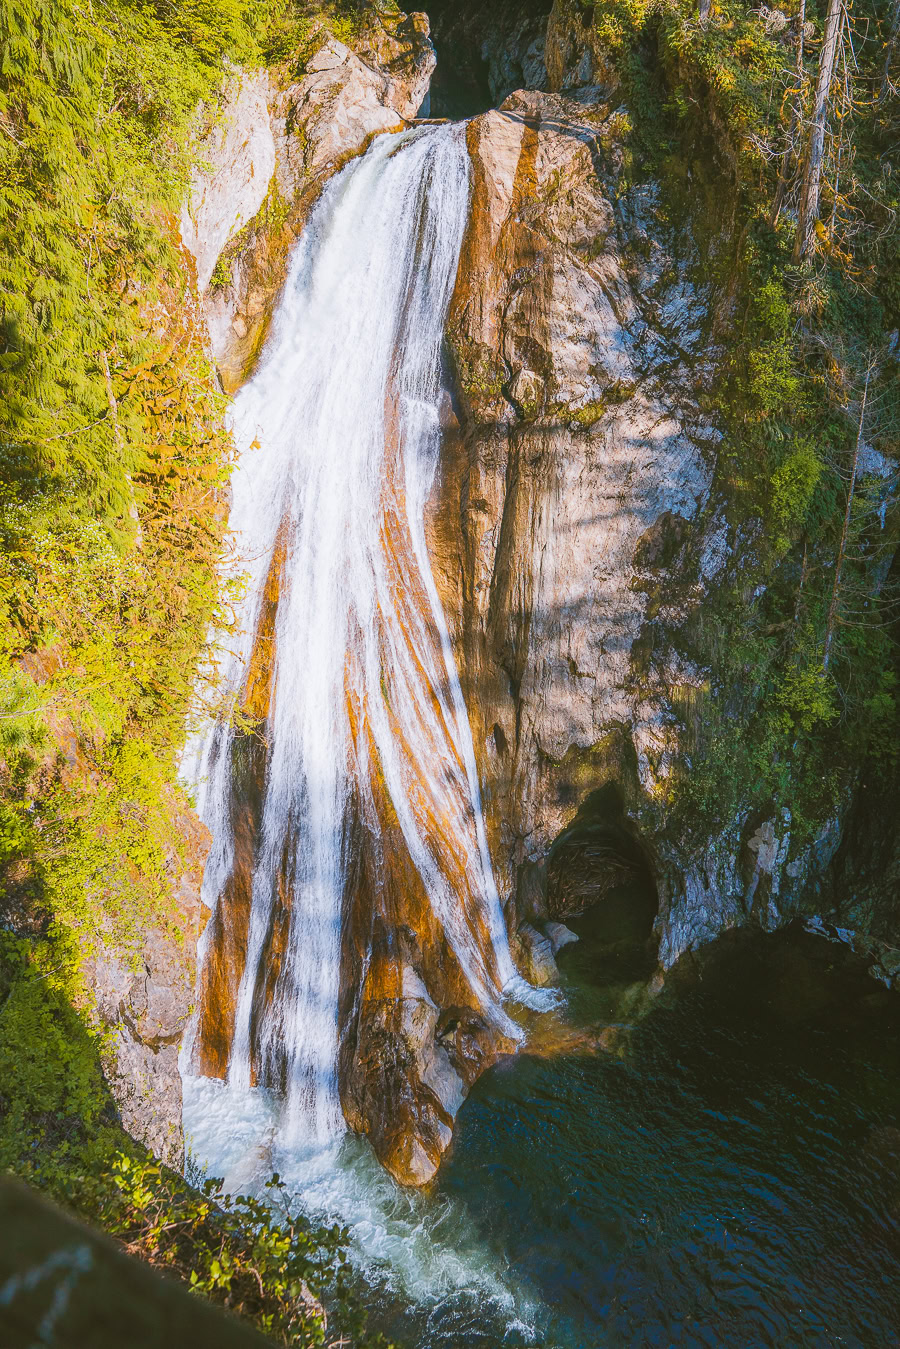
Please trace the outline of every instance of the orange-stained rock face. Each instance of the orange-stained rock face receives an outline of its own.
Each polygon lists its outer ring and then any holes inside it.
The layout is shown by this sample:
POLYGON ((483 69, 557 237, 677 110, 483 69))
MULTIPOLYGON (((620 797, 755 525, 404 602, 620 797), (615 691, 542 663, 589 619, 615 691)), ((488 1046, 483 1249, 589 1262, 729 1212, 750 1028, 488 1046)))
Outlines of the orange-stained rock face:
MULTIPOLYGON (((639 267, 621 251, 615 194, 616 163, 604 157, 619 114, 602 104, 531 92, 470 123, 467 135, 473 170, 472 206, 447 330, 457 375, 457 403, 446 400, 441 475, 427 519, 428 548, 461 670, 483 786, 489 841, 505 911, 546 919, 546 857, 550 845, 594 789, 615 780, 630 810, 662 788, 673 735, 635 674, 634 657, 648 623, 647 591, 635 582, 639 542, 665 511, 688 522, 708 488, 701 447, 684 431, 689 381, 682 370, 663 381, 647 379, 634 342, 649 327, 639 267)), ((381 682, 362 676, 352 640, 344 677, 354 786, 346 820, 349 862, 343 908, 340 1009, 340 1087, 344 1114, 398 1179, 422 1184, 434 1173, 464 1094, 480 1071, 514 1046, 488 1023, 435 912, 404 838, 375 729, 387 722, 424 846, 439 863, 491 984, 498 979, 459 824, 465 774, 426 671, 443 668, 437 634, 409 538, 396 411, 387 397, 380 550, 393 612, 376 614, 373 640, 381 658, 381 682), (422 724, 413 737, 399 711, 416 693, 422 724), (446 780, 436 791, 436 764, 446 780)), ((243 696, 243 711, 261 722, 259 734, 235 740, 232 815, 236 863, 208 941, 195 1060, 204 1072, 226 1072, 243 961, 266 770, 265 738, 281 565, 276 549, 243 696)), ((275 901, 254 1004, 253 1056, 260 1079, 278 1087, 282 1068, 277 1053, 261 1063, 258 1034, 274 998, 290 920, 291 890, 283 878, 275 901)), ((537 968, 525 935, 513 945, 523 967, 537 968)))
MULTIPOLYGON (((716 436, 697 411, 699 382, 685 345, 672 349, 665 324, 682 325, 697 355, 708 297, 695 291, 661 245, 653 192, 620 199, 622 117, 603 88, 582 88, 576 98, 533 91, 517 93, 467 127, 474 174, 472 207, 447 329, 455 367, 457 430, 451 430, 427 524, 436 580, 451 631, 473 730, 498 889, 508 910, 539 923, 547 918, 546 861, 549 849, 593 791, 613 782, 633 815, 662 797, 678 746, 674 718, 665 716, 666 691, 684 676, 670 648, 644 673, 638 661, 663 615, 649 612, 639 541, 666 511, 680 519, 684 548, 700 545, 691 524, 709 493, 709 441, 716 436), (665 347, 672 357, 662 376, 645 355, 665 347)), ((697 599, 672 584, 671 607, 683 610, 697 599)))
MULTIPOLYGON (((198 1006, 197 1030, 193 1051, 193 1067, 204 1076, 226 1077, 233 1035, 237 994, 246 959, 254 873, 264 797, 268 750, 262 730, 268 715, 274 662, 274 635, 286 547, 285 528, 281 528, 268 573, 249 666, 240 700, 241 710, 257 727, 235 737, 231 747, 231 825, 234 865, 204 936, 198 1006)), ((266 968, 269 997, 284 947, 286 903, 275 902, 266 968)))
POLYGON ((245 962, 258 829, 261 818, 265 760, 265 745, 249 736, 235 739, 233 748, 234 772, 231 808, 231 824, 234 842, 234 868, 204 933, 199 989, 197 1029, 193 1049, 193 1067, 199 1074, 224 1079, 227 1072, 233 1034, 237 994, 245 962))
MULTIPOLYGON (((369 1136, 380 1159, 399 1180, 420 1185, 432 1176, 451 1137, 454 1114, 477 1073, 514 1045, 487 1020, 438 917, 410 851, 388 787, 372 717, 387 721, 393 754, 401 760, 406 796, 421 838, 453 895, 495 990, 500 992, 491 938, 483 916, 483 898, 470 856, 471 830, 460 833, 460 816, 471 815, 467 774, 428 670, 443 669, 440 641, 410 535, 396 409, 390 396, 385 409, 386 444, 381 507, 381 546, 391 613, 373 617, 382 673, 379 687, 361 669, 362 635, 349 643, 345 679, 353 787, 348 823, 350 845, 343 920, 340 1013, 340 1079, 343 1110, 352 1127, 369 1136), (424 710, 414 744, 400 710, 417 698, 424 710), (446 778, 435 791, 435 765, 446 778)), ((257 723, 255 730, 235 737, 231 749, 231 827, 234 863, 206 935, 193 1065, 202 1074, 225 1078, 232 1050, 236 1002, 247 958, 247 939, 266 788, 267 730, 287 535, 282 528, 269 569, 240 704, 243 713, 257 723)), ((263 1045, 263 1027, 279 993, 278 976, 287 943, 292 900, 287 871, 291 840, 285 839, 285 865, 274 901, 253 1001, 251 1052, 253 1081, 282 1088, 285 1064, 277 1046, 263 1045)))

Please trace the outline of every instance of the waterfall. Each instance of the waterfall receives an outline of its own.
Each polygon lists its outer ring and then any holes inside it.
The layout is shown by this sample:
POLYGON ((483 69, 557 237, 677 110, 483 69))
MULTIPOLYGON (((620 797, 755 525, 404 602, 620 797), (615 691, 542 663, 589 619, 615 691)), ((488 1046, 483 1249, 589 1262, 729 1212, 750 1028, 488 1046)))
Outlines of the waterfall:
POLYGON ((438 923, 480 1009, 508 1034, 520 1035, 503 1008, 504 995, 531 992, 515 973, 487 846, 473 743, 447 626, 427 555, 423 518, 440 450, 441 343, 469 208, 470 172, 464 126, 442 126, 383 136, 332 180, 312 212, 294 256, 258 371, 233 402, 233 430, 238 452, 230 520, 246 585, 239 606, 239 631, 219 670, 233 708, 256 725, 253 736, 239 720, 220 719, 192 746, 190 775, 214 843, 204 879, 205 898, 215 912, 200 952, 211 992, 197 1031, 235 1089, 272 1085, 283 1094, 282 1138, 298 1146, 322 1146, 344 1130, 337 1081, 342 913, 357 846, 380 858, 391 845, 383 829, 389 811, 438 923))

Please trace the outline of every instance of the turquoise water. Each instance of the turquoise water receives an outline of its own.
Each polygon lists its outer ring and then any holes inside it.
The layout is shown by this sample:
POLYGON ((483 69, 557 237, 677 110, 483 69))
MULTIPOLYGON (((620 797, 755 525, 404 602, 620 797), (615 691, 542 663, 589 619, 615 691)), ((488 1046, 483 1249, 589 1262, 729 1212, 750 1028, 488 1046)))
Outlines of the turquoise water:
POLYGON ((521 1054, 482 1077, 460 1114, 455 1142, 428 1203, 459 1215, 492 1268, 503 1269, 520 1313, 474 1291, 458 1290, 428 1308, 392 1306, 382 1323, 400 1342, 430 1349, 506 1346, 840 1346, 900 1346, 900 1000, 859 974, 844 949, 802 932, 721 944, 715 961, 678 976, 653 998, 647 984, 653 960, 637 941, 609 946, 610 923, 588 918, 574 923, 584 939, 560 955, 570 1025, 580 1032, 568 1049, 521 1054))

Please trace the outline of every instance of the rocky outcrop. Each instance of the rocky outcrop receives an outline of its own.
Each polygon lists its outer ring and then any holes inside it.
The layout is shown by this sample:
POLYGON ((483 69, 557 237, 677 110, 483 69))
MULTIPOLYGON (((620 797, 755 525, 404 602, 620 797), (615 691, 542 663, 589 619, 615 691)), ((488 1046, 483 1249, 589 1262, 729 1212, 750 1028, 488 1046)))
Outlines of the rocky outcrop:
MULTIPOLYGON (((380 973, 366 979, 352 1039, 347 1039, 342 1078, 342 1106, 350 1127, 369 1137, 381 1162, 401 1183, 421 1185, 431 1180, 450 1141, 456 1116, 474 1080, 502 1054, 515 1051, 515 1043, 497 1034, 472 1007, 439 1007, 412 965, 377 959, 373 962, 380 973)), ((441 988, 440 978, 431 986, 441 988)))
POLYGON ((503 894, 518 895, 519 912, 546 917, 546 876, 540 872, 552 845, 594 790, 614 782, 632 817, 651 819, 678 745, 672 695, 698 678, 665 640, 703 592, 691 555, 701 555, 717 431, 698 405, 707 358, 701 343, 708 295, 689 279, 690 256, 675 258, 658 228, 653 190, 617 194, 618 156, 626 116, 593 87, 572 99, 539 92, 519 94, 469 125, 475 196, 449 327, 460 396, 460 429, 445 455, 441 491, 431 521, 432 551, 446 608, 452 619, 483 767, 492 849, 503 894))
POLYGON ((707 392, 716 360, 716 307, 693 239, 666 226, 653 184, 621 190, 621 154, 629 117, 614 101, 614 81, 585 46, 595 29, 581 22, 582 7, 556 1, 548 33, 549 83, 567 94, 522 91, 469 125, 474 201, 449 325, 458 399, 456 428, 447 438, 441 480, 430 522, 430 543, 476 730, 497 881, 521 930, 515 946, 522 972, 534 979, 537 930, 546 920, 578 913, 630 878, 656 885, 659 961, 664 968, 729 929, 751 924, 766 931, 819 914, 871 955, 873 972, 884 982, 896 981, 895 919, 886 918, 884 875, 891 873, 890 831, 856 808, 846 843, 847 802, 810 842, 797 842, 789 810, 755 815, 744 808, 716 838, 679 837, 667 827, 672 769, 690 759, 690 708, 709 673, 692 664, 685 632, 698 607, 721 581, 735 579, 754 557, 753 524, 730 528, 724 503, 711 495, 719 439, 707 392), (867 851, 885 859, 874 885, 859 857, 867 851))
POLYGON ((619 78, 606 46, 594 21, 596 5, 578 0, 554 0, 546 31, 545 60, 547 75, 547 87, 555 92, 602 84, 611 91, 619 85, 619 78))
POLYGON ((270 71, 234 72, 227 87, 221 115, 197 151, 202 168, 197 172, 181 222, 182 243, 193 258, 213 355, 225 390, 232 393, 247 377, 264 340, 276 298, 286 275, 288 254, 324 184, 347 161, 364 150, 376 134, 402 129, 426 96, 435 61, 425 14, 396 15, 375 21, 353 51, 322 28, 315 30, 298 62, 270 71))
POLYGON ((180 1170, 184 1160, 182 1124, 182 1086, 178 1063, 181 1041, 192 1010, 195 992, 197 943, 206 922, 207 911, 200 899, 201 880, 209 844, 207 832, 194 814, 173 802, 174 822, 185 847, 182 858, 172 857, 172 895, 166 924, 154 917, 143 928, 139 953, 123 953, 101 940, 94 955, 85 963, 84 976, 91 991, 93 1013, 106 1035, 103 1057, 104 1070, 124 1128, 166 1164, 180 1170))

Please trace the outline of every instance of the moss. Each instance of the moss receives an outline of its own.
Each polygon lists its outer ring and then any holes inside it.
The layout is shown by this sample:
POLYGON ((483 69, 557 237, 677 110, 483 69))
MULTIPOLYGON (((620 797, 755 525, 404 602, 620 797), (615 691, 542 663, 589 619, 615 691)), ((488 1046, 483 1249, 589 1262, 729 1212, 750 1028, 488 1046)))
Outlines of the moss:
POLYGON ((458 385, 464 394, 473 402, 490 402, 502 397, 506 374, 505 368, 499 356, 491 348, 470 343, 461 339, 459 334, 450 333, 448 337, 458 385))
POLYGON ((542 752, 540 758, 542 772, 550 777, 550 790, 558 806, 566 808, 580 806, 588 793, 597 789, 598 785, 615 784, 628 811, 639 811, 643 801, 637 770, 637 760, 632 739, 627 728, 614 724, 590 746, 570 746, 560 760, 542 752))
POLYGON ((583 430, 588 430, 601 420, 607 410, 607 402, 600 400, 593 400, 574 410, 567 410, 566 415, 568 422, 572 429, 583 430))
POLYGON ((209 289, 212 293, 225 292, 231 283, 231 270, 224 255, 217 261, 210 278, 209 289))

